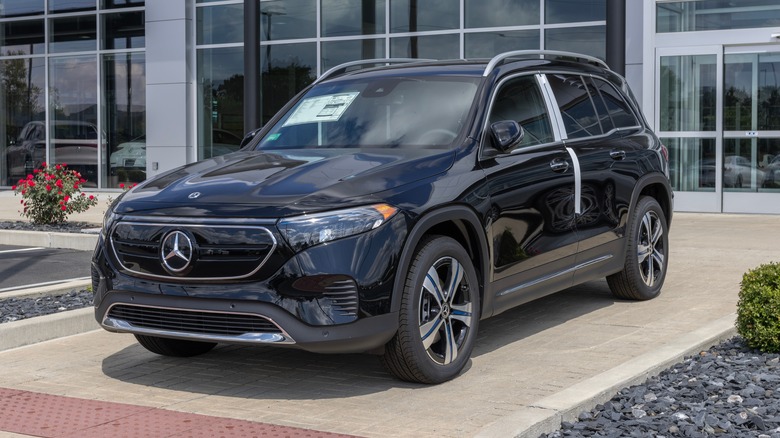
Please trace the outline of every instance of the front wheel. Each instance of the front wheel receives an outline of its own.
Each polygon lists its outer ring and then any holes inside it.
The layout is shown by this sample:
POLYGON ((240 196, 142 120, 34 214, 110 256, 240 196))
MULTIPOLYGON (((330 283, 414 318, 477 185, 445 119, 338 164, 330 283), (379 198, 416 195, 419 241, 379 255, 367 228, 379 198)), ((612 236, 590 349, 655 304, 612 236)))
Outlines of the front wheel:
POLYGON ((459 374, 469 360, 476 337, 480 314, 480 301, 478 279, 469 255, 457 241, 448 237, 434 236, 422 242, 416 252, 406 277, 400 312, 399 330, 386 346, 382 361, 389 371, 401 380, 432 384, 450 380, 459 374))
POLYGON ((646 300, 654 298, 659 295, 666 276, 668 260, 668 226, 664 212, 656 200, 646 195, 639 200, 631 222, 627 231, 628 235, 628 246, 625 265, 623 270, 606 278, 611 291, 617 298, 640 300, 646 300))
POLYGON ((217 343, 182 340, 135 334, 135 338, 140 344, 150 352, 165 356, 180 357, 190 357, 206 353, 215 347, 217 343))

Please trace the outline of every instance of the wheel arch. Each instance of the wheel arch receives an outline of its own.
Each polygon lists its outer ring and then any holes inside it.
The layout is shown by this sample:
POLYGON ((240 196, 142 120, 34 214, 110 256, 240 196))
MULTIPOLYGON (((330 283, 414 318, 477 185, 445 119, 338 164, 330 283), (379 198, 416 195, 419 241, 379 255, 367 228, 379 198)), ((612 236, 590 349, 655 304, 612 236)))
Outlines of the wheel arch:
POLYGON ((391 301, 391 311, 396 312, 400 311, 402 293, 407 272, 416 251, 420 244, 427 236, 436 235, 451 237, 461 244, 470 257, 478 276, 480 298, 482 302, 482 315, 485 315, 485 292, 488 275, 489 262, 488 257, 488 246, 483 227, 476 213, 467 206, 459 205, 453 205, 429 212, 422 216, 416 223, 408 236, 400 258, 393 285, 393 293, 391 301))
POLYGON ((673 214, 673 193, 668 180, 663 174, 651 174, 640 178, 632 195, 629 212, 634 212, 638 202, 642 196, 650 196, 657 200, 661 207, 664 213, 668 228, 670 228, 673 214))

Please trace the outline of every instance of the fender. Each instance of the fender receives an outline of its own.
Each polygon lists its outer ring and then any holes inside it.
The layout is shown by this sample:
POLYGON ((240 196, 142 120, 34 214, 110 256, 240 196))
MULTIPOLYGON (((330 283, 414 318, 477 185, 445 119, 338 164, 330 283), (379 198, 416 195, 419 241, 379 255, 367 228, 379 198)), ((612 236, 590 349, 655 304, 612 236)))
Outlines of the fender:
POLYGON ((656 184, 663 187, 663 193, 656 193, 659 198, 659 202, 666 211, 667 228, 671 228, 673 212, 673 193, 668 178, 664 175, 660 173, 653 173, 642 176, 637 182, 634 189, 630 203, 630 207, 629 212, 633 213, 638 202, 641 194, 648 186, 656 184))
POLYGON ((479 248, 466 248, 467 252, 472 249, 481 260, 476 260, 480 265, 482 281, 480 285, 480 291, 483 300, 482 307, 482 315, 489 315, 486 309, 492 309, 492 304, 486 301, 492 301, 492 295, 486 292, 489 288, 486 283, 489 276, 489 252, 484 227, 475 212, 470 208, 464 205, 450 205, 425 214, 417 221, 408 236, 398 264, 393 286, 393 293, 391 303, 391 312, 400 312, 401 298, 403 293, 406 276, 417 246, 429 230, 435 226, 444 222, 461 221, 471 227, 477 237, 479 248))

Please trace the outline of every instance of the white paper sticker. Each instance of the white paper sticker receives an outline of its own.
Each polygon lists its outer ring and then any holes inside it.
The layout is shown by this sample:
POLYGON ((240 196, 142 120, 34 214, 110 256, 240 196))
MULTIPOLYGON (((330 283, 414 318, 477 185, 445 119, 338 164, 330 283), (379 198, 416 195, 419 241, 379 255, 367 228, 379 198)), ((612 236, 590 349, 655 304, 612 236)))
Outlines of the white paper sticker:
POLYGON ((338 121, 360 92, 343 93, 313 97, 304 99, 289 118, 285 122, 282 126, 287 126, 299 124, 323 122, 331 122, 338 121))

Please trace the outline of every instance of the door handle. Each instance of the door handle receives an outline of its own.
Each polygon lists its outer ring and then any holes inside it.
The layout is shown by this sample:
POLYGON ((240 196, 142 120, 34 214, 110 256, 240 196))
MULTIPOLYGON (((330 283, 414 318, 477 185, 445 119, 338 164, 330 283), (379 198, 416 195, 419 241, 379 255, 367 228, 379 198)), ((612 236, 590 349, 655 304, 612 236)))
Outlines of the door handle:
POLYGON ((557 158, 550 162, 550 168, 555 172, 559 173, 563 173, 567 171, 569 167, 568 163, 565 159, 557 158))
POLYGON ((625 159, 627 153, 623 150, 613 150, 611 151, 610 152, 610 157, 615 160, 621 160, 625 159))

